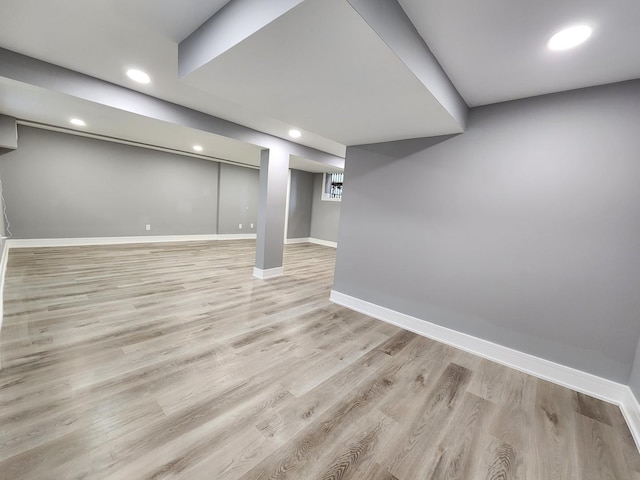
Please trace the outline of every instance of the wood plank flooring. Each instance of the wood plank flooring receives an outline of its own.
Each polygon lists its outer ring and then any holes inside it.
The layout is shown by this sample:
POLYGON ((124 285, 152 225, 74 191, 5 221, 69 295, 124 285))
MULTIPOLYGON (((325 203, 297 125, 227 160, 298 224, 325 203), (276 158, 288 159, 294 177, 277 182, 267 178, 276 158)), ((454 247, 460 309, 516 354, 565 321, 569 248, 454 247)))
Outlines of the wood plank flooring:
POLYGON ((292 245, 285 248, 285 276, 264 281, 251 278, 255 242, 234 241, 11 250, 4 294, 4 324, 0 336, 0 479, 322 479, 412 480, 417 479, 585 479, 640 480, 640 457, 618 408, 361 315, 329 302, 335 250, 313 245, 292 245))

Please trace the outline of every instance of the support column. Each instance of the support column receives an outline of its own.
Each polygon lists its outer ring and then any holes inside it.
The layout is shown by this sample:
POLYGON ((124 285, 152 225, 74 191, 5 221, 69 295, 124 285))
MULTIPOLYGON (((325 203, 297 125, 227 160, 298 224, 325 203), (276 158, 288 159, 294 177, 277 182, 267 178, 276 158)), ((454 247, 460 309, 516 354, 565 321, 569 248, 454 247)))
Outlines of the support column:
POLYGON ((268 150, 262 150, 261 155, 259 189, 259 199, 257 225, 256 259, 253 275, 258 278, 264 279, 282 275, 283 271, 283 257, 284 229, 286 210, 286 197, 289 161, 289 154, 282 150, 272 148, 268 150))

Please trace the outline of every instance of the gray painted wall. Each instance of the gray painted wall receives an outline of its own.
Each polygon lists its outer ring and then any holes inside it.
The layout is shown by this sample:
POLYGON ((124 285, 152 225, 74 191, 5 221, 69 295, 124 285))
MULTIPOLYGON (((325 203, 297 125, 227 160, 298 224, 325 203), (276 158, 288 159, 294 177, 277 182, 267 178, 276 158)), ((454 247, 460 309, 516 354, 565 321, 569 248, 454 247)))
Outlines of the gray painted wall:
POLYGON ((19 148, 0 157, 0 163, 8 215, 15 238, 47 238, 199 234, 216 234, 218 163, 140 148, 21 126, 19 148), (151 223, 151 230, 147 232, 144 226, 151 223))
POLYGON ((640 403, 640 340, 636 349, 636 350, 633 368, 630 378, 629 384, 632 391, 640 403))
POLYGON ((340 216, 341 202, 321 200, 323 188, 322 180, 324 174, 314 174, 313 196, 310 235, 313 238, 335 242, 338 240, 338 229, 340 221, 340 216))
POLYGON ((0 115, 0 154, 8 150, 13 150, 17 148, 17 124, 15 119, 4 115, 0 115))
POLYGON ((7 233, 4 215, 4 203, 1 197, 0 199, 0 237, 4 237, 8 234, 7 233))
POLYGON ((4 202, 3 197, 4 197, 3 188, 2 184, 1 186, 2 173, 0 169, 0 191, 3 195, 0 195, 0 237, 5 237, 8 233, 5 222, 4 206, 4 202))
POLYGON ((466 133, 450 138, 417 140, 348 148, 334 289, 339 291, 413 316, 616 381, 628 383, 639 339, 640 283, 640 191, 636 183, 640 175, 640 134, 640 81, 624 83, 472 109, 466 133))
MULTIPOLYGON (((1 166, 2 162, 0 160, 0 237, 4 237, 9 233, 6 228, 4 210, 4 193, 2 181, 2 171, 1 166)), ((0 156, 14 150, 4 149, 0 149, 0 156)), ((4 241, 3 239, 1 244, 0 242, 0 253, 4 245, 4 241)), ((0 268, 2 268, 1 264, 0 268)))
POLYGON ((219 190, 218 234, 243 234, 256 233, 258 199, 259 181, 259 170, 220 163, 219 190), (242 230, 238 227, 242 223, 242 230))
POLYGON ((290 171, 291 176, 289 202, 287 238, 291 239, 298 238, 310 238, 311 226, 314 177, 313 173, 292 169, 290 171))
MULTIPOLYGON (((6 272, 6 267, 4 263, 5 261, 4 252, 5 248, 6 240, 5 238, 0 237, 0 275, 2 275, 1 271, 2 272, 6 272)), ((0 290, 0 328, 2 327, 3 319, 3 291, 0 290)))

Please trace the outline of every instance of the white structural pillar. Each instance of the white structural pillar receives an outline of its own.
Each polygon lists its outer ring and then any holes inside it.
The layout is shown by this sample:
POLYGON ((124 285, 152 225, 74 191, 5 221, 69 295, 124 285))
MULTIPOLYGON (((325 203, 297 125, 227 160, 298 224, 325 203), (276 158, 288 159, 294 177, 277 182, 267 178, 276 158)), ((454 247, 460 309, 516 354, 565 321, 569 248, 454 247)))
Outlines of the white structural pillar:
POLYGON ((280 149, 272 148, 261 151, 257 229, 256 257, 253 275, 258 278, 263 279, 283 275, 283 248, 285 231, 286 200, 289 160, 289 153, 280 149))

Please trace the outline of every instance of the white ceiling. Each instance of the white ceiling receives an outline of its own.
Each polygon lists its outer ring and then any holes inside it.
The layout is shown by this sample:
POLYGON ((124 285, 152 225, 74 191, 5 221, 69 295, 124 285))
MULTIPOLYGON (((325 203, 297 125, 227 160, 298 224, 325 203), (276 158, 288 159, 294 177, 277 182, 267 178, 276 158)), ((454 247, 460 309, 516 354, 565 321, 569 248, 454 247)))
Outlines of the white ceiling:
POLYGON ((90 133, 106 137, 115 138, 146 145, 158 146, 173 150, 194 154, 193 145, 199 145, 204 148, 200 156, 257 166, 260 164, 260 149, 255 146, 218 135, 165 122, 58 93, 0 77, 0 112, 21 119, 48 126, 56 126, 82 133, 90 133), (75 127, 68 122, 72 118, 81 118, 87 123, 86 127, 75 127))
MULTIPOLYGON (((295 126, 304 132, 299 143, 341 156, 346 145, 432 135, 456 130, 429 92, 345 0, 307 0, 184 79, 177 79, 178 43, 228 2, 224 0, 0 0, 0 47, 55 64, 287 139, 287 131, 295 126), (148 70, 154 81, 149 85, 134 84, 123 74, 129 66, 148 70)), ((467 103, 474 106, 640 77, 640 2, 636 0, 482 0, 398 0, 467 103), (544 43, 557 29, 583 20, 595 26, 593 37, 577 50, 550 53, 544 43)), ((0 81, 0 112, 29 120, 68 128, 69 112, 84 118, 92 132, 178 149, 197 140, 214 156, 256 165, 256 148, 214 135, 149 119, 9 81, 0 81)))
MULTIPOLYGON (((258 167, 260 163, 260 148, 249 144, 211 133, 164 122, 109 107, 3 78, 0 78, 0 112, 22 119, 28 119, 29 123, 40 126, 58 126, 66 131, 96 135, 108 141, 114 139, 122 140, 145 146, 155 146, 205 159, 243 164, 258 167), (68 119, 77 118, 91 119, 85 127, 77 127, 69 124, 68 119), (198 153, 193 150, 194 144, 203 147, 202 153, 198 153), (61 115, 65 121, 60 123, 61 115)), ((341 169, 293 155, 290 158, 290 168, 317 173, 343 171, 341 169)))
POLYGON ((271 115, 347 145, 353 145, 460 132, 459 125, 410 70, 345 0, 307 0, 201 68, 183 78, 185 82, 209 93, 218 94, 235 103, 246 103, 271 115))
POLYGON ((471 107, 584 87, 640 78, 640 0, 458 0, 454 1, 434 0, 398 0, 460 93, 471 107), (588 23, 595 29, 587 43, 573 50, 553 52, 546 48, 546 42, 557 30, 579 23, 588 23))
POLYGON ((88 1, 66 0, 0 0, 0 47, 26 55, 101 79, 277 136, 288 139, 288 130, 294 127, 300 128, 304 134, 299 143, 340 156, 344 156, 345 146, 334 140, 326 138, 258 111, 252 105, 233 102, 219 95, 204 92, 179 81, 177 74, 178 43, 175 38, 184 37, 188 31, 206 20, 214 10, 228 2, 220 0, 213 1, 193 0, 94 0, 88 1), (128 79, 125 74, 126 70, 133 67, 144 69, 154 78, 150 85, 140 85, 128 79), (148 19, 144 13, 154 12, 148 19), (180 11, 191 12, 188 16, 180 11))
POLYGON ((115 17, 120 21, 127 21, 129 25, 146 30, 151 33, 155 32, 177 43, 185 39, 207 19, 213 15, 229 2, 229 0, 190 0, 186 1, 166 0, 91 0, 97 6, 115 17))

